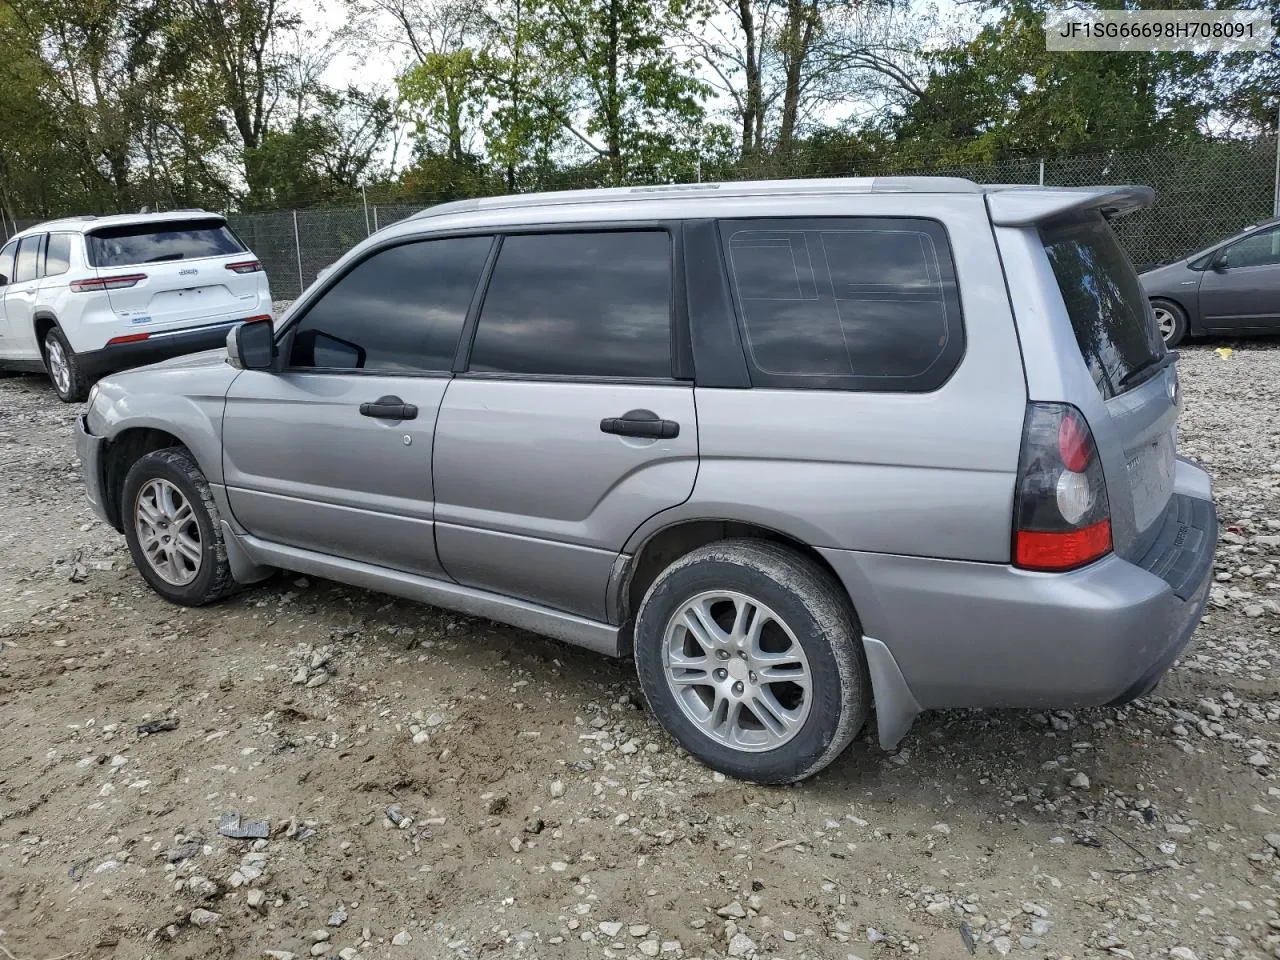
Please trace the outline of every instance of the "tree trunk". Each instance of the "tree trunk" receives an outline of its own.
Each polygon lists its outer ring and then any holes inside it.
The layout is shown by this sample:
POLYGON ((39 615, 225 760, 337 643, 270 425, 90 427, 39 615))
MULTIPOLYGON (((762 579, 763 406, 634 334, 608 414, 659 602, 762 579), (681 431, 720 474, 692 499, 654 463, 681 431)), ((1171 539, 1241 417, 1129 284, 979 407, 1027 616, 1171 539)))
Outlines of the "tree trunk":
POLYGON ((609 0, 607 32, 607 102, 605 106, 606 142, 611 178, 614 185, 621 185, 623 178, 622 149, 621 141, 622 137, 618 86, 619 64, 619 15, 616 0, 609 0))
POLYGON ((788 0, 787 17, 783 32, 784 88, 783 107, 778 140, 778 155, 781 160, 790 159, 793 151, 795 129, 798 116, 800 89, 803 71, 813 38, 818 16, 817 0, 788 0))
POLYGON ((741 155, 744 160, 751 158, 760 148, 759 134, 763 119, 763 111, 760 70, 754 15, 750 0, 739 0, 739 23, 744 35, 745 53, 746 94, 742 117, 742 134, 741 155))

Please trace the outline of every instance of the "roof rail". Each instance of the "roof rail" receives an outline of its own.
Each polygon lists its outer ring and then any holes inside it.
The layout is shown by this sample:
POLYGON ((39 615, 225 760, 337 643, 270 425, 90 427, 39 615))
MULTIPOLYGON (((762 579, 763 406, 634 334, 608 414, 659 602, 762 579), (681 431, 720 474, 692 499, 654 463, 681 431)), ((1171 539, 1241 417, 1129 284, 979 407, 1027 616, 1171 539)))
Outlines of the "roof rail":
POLYGON ((773 180, 754 180, 590 189, 507 195, 453 201, 426 208, 406 219, 416 219, 489 210, 544 206, 719 196, 723 197, 889 193, 978 193, 983 189, 967 179, 950 177, 844 177, 773 180))

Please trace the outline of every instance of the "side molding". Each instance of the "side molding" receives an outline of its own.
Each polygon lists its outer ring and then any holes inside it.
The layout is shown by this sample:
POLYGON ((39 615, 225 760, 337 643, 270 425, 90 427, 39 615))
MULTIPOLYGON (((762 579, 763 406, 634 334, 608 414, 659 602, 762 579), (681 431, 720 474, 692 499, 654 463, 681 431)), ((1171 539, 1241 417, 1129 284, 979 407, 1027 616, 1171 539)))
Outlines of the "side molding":
MULTIPOLYGON (((617 627, 532 603, 457 584, 269 542, 247 535, 237 537, 240 546, 253 563, 312 575, 352 585, 395 595, 473 616, 483 617, 590 649, 614 657, 621 656, 620 632, 617 627)), ((224 520, 224 533, 229 530, 224 520)))
POLYGON ((879 745, 885 750, 894 750, 907 733, 922 709, 911 692, 892 654, 884 643, 873 638, 864 636, 862 640, 873 688, 879 745))

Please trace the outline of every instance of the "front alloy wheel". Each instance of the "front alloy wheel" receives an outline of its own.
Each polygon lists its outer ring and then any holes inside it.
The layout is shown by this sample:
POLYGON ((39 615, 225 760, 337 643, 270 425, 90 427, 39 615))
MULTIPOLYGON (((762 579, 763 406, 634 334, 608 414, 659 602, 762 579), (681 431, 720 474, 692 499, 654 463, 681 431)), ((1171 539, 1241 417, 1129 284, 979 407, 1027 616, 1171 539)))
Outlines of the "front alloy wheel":
POLYGON ((183 586, 192 582, 199 573, 203 554, 200 530, 191 505, 180 490, 167 479, 157 478, 146 482, 139 491, 134 507, 134 521, 142 553, 153 570, 166 582, 175 586, 183 586))
POLYGON ((122 525, 133 561, 145 580, 159 595, 172 602, 190 606, 203 605, 228 595, 235 588, 217 509, 209 484, 191 454, 183 447, 169 447, 147 453, 132 465, 125 476, 120 503, 122 525))

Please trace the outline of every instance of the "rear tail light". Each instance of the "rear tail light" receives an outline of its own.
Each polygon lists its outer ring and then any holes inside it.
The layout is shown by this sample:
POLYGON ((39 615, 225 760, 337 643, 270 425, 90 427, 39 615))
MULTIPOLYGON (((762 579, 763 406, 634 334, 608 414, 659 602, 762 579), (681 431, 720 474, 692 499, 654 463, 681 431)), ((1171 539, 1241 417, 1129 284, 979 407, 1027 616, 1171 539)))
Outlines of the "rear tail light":
POLYGON ((1061 571, 1073 569, 1098 559, 1112 550, 1109 504, 1103 472, 1091 431, 1080 412, 1069 404, 1036 402, 1028 404, 1021 449, 1014 513, 1013 557, 1015 566, 1030 570, 1061 571))
POLYGON ((118 336, 110 339, 107 343, 108 346, 112 345, 132 343, 143 341, 149 338, 150 333, 138 333, 134 334, 118 336))
POLYGON ((81 280, 70 283, 70 289, 74 292, 92 292, 105 290, 120 289, 132 287, 141 281, 147 279, 146 274, 131 274, 81 280))
POLYGON ((248 274, 256 272, 261 272, 263 269, 261 262, 256 260, 252 260, 226 264, 225 268, 238 274, 248 274))

